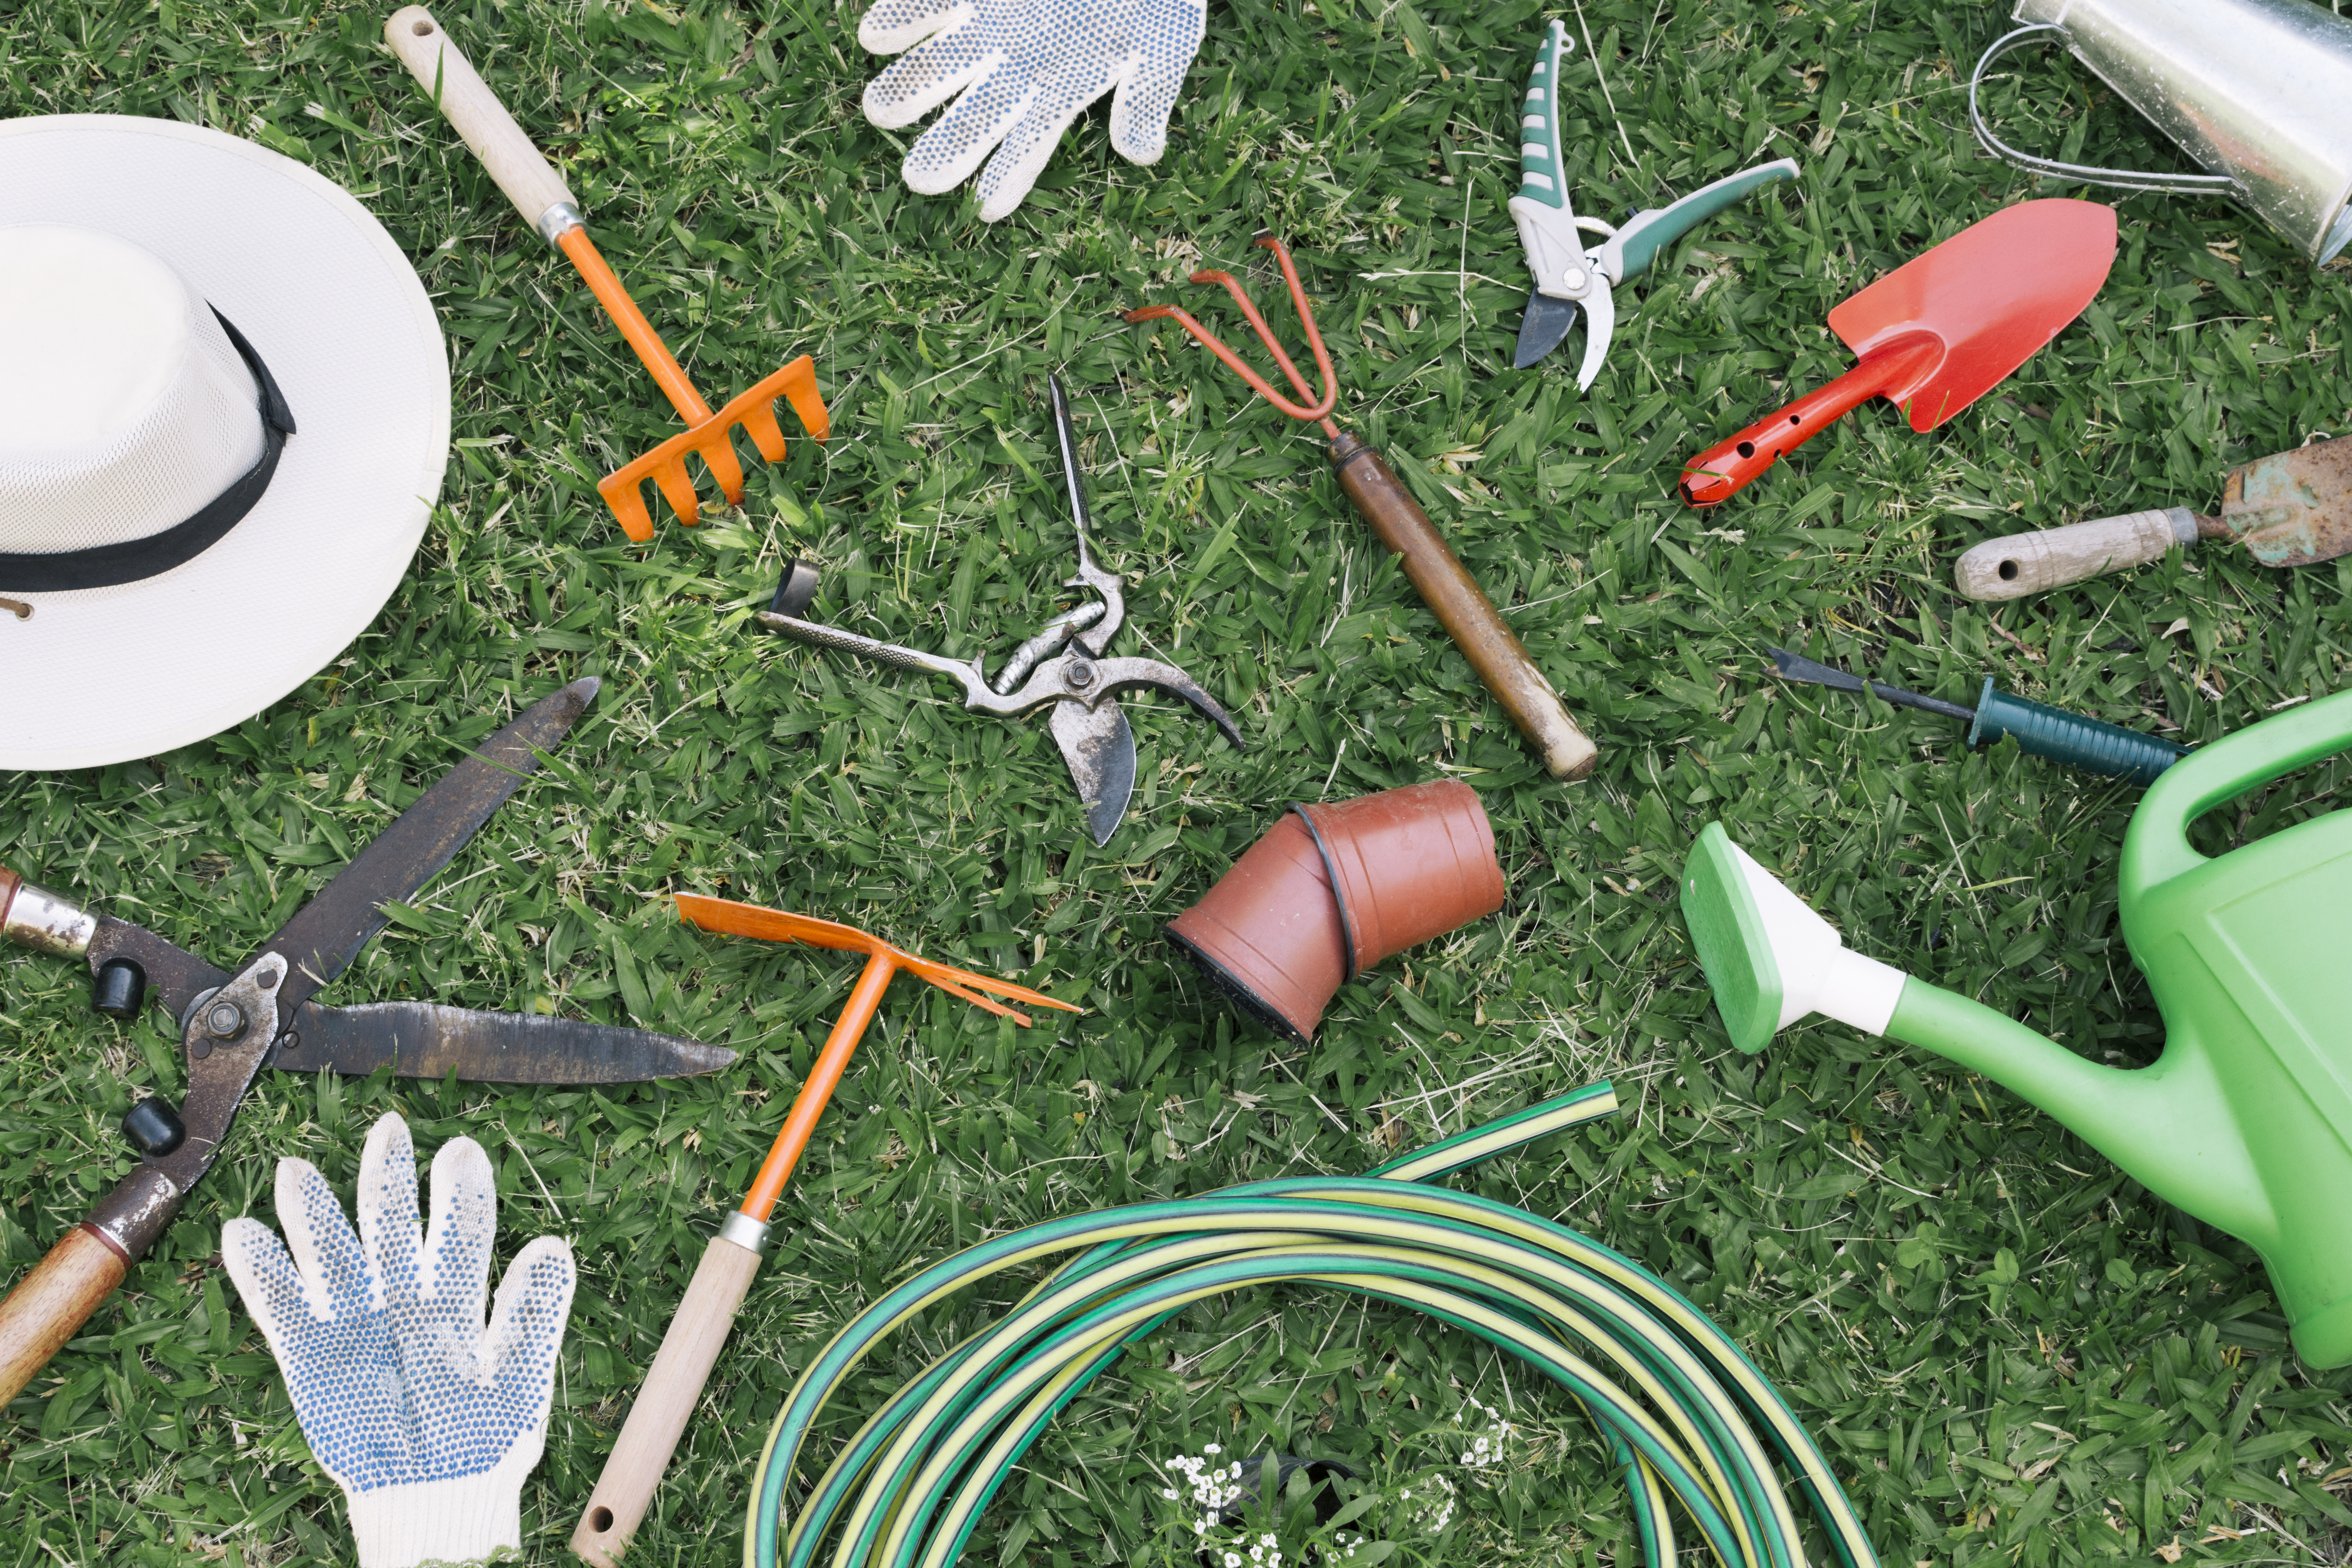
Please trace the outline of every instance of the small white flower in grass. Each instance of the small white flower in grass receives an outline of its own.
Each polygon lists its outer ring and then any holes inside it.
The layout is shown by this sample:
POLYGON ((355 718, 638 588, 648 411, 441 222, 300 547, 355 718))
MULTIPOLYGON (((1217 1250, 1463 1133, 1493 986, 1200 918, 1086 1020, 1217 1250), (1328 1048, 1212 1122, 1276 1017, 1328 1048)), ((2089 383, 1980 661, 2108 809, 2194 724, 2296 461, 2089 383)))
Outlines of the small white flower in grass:
POLYGON ((1175 1489, 1170 1488, 1161 1489, 1161 1495, 1164 1500, 1171 1501, 1177 1500, 1179 1494, 1175 1489))
POLYGON ((1215 1455, 1221 1452, 1221 1448, 1219 1445, 1212 1443, 1204 1446, 1203 1453, 1207 1455, 1215 1455))

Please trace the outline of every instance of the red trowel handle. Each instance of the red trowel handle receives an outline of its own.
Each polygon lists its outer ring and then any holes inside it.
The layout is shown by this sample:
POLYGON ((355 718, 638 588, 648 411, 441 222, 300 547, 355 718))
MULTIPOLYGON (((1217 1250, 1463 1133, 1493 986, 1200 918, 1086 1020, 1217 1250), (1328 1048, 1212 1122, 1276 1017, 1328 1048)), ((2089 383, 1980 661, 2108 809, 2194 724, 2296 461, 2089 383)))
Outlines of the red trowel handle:
POLYGON ((1832 383, 1755 423, 1685 464, 1679 490, 1691 507, 1714 507, 1758 479, 1783 455, 1801 447, 1833 421, 1874 395, 1895 395, 1933 372, 1942 357, 1942 345, 1931 337, 1916 337, 1865 356, 1858 365, 1832 383))

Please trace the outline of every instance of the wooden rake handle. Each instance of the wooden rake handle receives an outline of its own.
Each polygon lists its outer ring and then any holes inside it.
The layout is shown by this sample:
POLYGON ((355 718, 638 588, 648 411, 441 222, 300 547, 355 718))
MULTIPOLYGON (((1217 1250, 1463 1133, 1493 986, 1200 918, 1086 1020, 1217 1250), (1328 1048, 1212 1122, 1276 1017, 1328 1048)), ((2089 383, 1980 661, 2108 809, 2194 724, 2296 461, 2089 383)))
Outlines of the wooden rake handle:
POLYGON ((577 212, 577 199, 425 5, 408 5, 395 12, 385 23, 385 41, 428 94, 436 96, 441 110, 526 221, 549 239, 544 224, 551 210, 560 205, 577 212))
MULTIPOLYGON (((412 5, 394 13, 386 22, 385 39, 518 210, 542 237, 563 252, 683 419, 695 426, 711 419, 710 408, 589 238, 573 194, 425 7, 412 5)), ((739 470, 727 487, 730 501, 740 500, 741 480, 739 470)), ((650 538, 650 521, 642 534, 631 532, 639 541, 650 538)))

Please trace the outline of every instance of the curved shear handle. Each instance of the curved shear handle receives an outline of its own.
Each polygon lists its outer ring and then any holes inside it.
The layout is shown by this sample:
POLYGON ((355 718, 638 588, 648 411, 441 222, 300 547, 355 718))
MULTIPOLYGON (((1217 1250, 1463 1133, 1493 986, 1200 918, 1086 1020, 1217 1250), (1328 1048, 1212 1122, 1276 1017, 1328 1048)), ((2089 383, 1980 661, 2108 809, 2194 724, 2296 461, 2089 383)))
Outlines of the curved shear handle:
POLYGON ((1801 167, 1794 159, 1779 159, 1720 179, 1687 195, 1662 209, 1648 209, 1635 214, 1595 252, 1601 271, 1620 283, 1643 273, 1672 245, 1705 221, 1740 202, 1759 189, 1781 180, 1796 180, 1801 167))

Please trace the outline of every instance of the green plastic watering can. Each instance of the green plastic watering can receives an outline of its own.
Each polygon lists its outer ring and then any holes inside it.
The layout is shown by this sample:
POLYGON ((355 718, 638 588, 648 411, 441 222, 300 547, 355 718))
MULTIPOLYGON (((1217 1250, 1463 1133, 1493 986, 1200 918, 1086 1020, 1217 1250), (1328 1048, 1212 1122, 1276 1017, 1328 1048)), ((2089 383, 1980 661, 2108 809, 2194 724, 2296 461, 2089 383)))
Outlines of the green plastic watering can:
POLYGON ((2148 788, 2126 833, 2119 878, 2121 930, 2168 1026, 2161 1058, 2144 1069, 2120 1069, 2092 1062, 1996 1011, 1845 948, 1838 932, 1712 824, 1700 836, 1682 877, 1681 907, 1733 1044, 1755 1053, 1780 1029, 1813 1013, 1919 1046, 1993 1079, 2050 1112, 2161 1198, 2253 1246, 2263 1256, 2302 1359, 2315 1369, 2352 1363, 2352 812, 2337 811, 2282 830, 2217 858, 2201 856, 2187 840, 2191 821, 2238 795, 2352 745, 2352 690, 2262 721, 2178 762, 2148 788))

